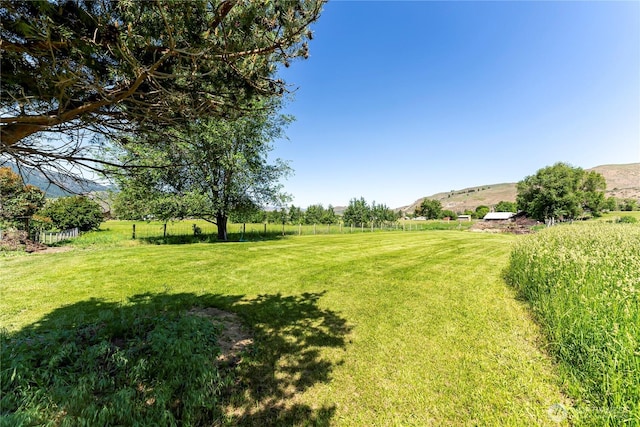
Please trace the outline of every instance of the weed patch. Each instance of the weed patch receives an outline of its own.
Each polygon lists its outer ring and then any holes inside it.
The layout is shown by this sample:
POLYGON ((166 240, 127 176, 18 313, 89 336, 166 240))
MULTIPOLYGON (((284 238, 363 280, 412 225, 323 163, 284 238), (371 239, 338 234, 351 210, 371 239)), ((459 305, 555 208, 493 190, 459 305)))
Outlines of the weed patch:
POLYGON ((625 224, 585 223, 551 228, 518 242, 512 254, 507 272, 507 279, 530 303, 538 316, 549 339, 552 353, 562 362, 568 380, 570 393, 576 401, 576 407, 569 415, 576 424, 605 426, 640 425, 640 227, 625 224))

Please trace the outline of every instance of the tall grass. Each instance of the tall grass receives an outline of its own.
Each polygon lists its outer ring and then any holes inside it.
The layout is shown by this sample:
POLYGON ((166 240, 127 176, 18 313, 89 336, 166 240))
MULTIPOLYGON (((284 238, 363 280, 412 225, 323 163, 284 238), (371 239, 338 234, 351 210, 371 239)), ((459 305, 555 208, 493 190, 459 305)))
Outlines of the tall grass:
POLYGON ((566 374, 570 393, 577 402, 570 415, 577 425, 640 425, 640 226, 623 224, 590 223, 552 228, 519 241, 512 253, 506 277, 531 304, 541 321, 549 339, 551 350, 560 360, 566 374))

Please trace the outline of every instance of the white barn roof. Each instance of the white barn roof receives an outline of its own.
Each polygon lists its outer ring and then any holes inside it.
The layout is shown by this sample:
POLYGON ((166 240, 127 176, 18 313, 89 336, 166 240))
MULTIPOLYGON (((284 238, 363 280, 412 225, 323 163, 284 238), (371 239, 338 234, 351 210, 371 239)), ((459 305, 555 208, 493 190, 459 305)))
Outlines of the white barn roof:
POLYGON ((511 212, 489 212, 482 218, 485 220, 506 220, 512 218, 515 214, 511 212))

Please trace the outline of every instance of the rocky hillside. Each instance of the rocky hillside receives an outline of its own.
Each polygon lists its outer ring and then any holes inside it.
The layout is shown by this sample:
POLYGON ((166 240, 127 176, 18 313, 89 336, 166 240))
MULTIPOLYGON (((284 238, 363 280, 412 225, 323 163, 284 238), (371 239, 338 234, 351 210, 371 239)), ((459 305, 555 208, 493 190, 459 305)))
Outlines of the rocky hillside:
MULTIPOLYGON (((500 183, 466 188, 461 190, 440 193, 425 197, 431 199, 439 200, 444 208, 458 212, 464 211, 468 209, 472 210, 481 205, 492 206, 501 201, 516 201, 516 183, 500 183)), ((587 170, 597 172, 603 175, 607 183, 606 195, 615 197, 620 199, 633 198, 640 200, 640 162, 631 164, 609 165, 598 166, 587 170)), ((422 197, 409 205, 398 209, 411 214, 421 203, 426 198, 422 197)))

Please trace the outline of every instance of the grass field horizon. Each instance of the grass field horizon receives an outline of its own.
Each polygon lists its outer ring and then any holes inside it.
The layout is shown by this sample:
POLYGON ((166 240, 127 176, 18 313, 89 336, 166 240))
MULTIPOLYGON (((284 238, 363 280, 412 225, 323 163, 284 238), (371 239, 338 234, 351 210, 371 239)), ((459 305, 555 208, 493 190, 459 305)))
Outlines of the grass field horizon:
POLYGON ((0 325, 16 336, 27 330, 41 331, 56 325, 72 325, 101 316, 102 311, 144 307, 151 301, 163 310, 185 310, 194 306, 212 306, 236 313, 255 334, 255 347, 239 366, 237 374, 241 384, 221 404, 227 417, 222 424, 259 425, 558 425, 549 412, 559 404, 569 407, 570 401, 563 396, 554 364, 544 351, 544 342, 527 308, 501 278, 515 236, 450 231, 398 232, 294 237, 271 241, 218 244, 146 245, 123 240, 118 244, 85 246, 67 252, 0 259, 3 274, 0 325))

